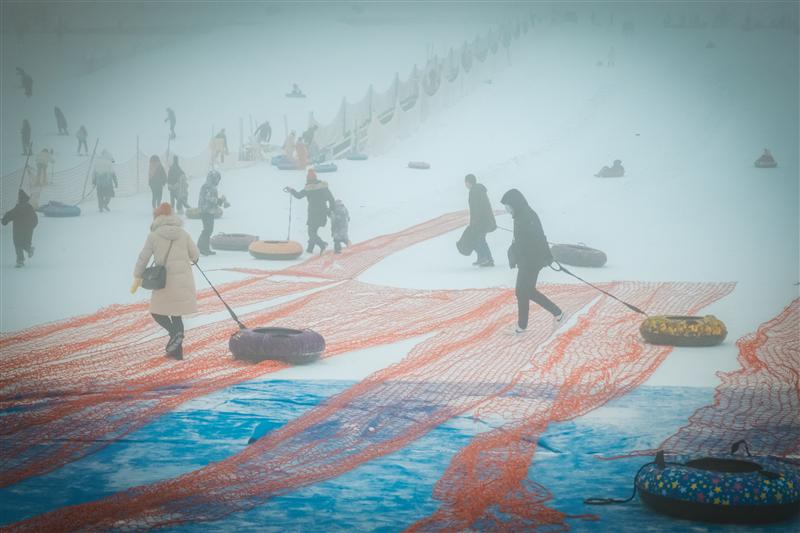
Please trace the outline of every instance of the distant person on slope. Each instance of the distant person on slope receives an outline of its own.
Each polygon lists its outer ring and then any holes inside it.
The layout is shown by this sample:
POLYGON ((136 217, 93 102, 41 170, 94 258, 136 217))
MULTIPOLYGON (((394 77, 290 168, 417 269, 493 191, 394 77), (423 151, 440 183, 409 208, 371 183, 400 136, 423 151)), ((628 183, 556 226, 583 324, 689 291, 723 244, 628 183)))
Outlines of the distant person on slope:
POLYGON ((765 148, 762 154, 757 160, 757 164, 766 165, 771 165, 776 163, 774 158, 769 149, 765 148))
POLYGON ((23 151, 22 155, 28 156, 33 155, 32 149, 31 132, 31 127, 29 121, 24 118, 20 132, 23 151))
POLYGON ((44 148, 36 157, 37 175, 33 185, 38 186, 43 186, 48 184, 47 174, 48 170, 48 166, 54 163, 53 150, 44 148))
POLYGON ((296 160, 297 166, 301 168, 305 168, 308 164, 308 152, 306 146, 301 136, 297 141, 295 146, 296 160))
POLYGON ((99 212, 110 211, 109 205, 110 201, 115 195, 115 190, 118 186, 118 182, 116 174, 113 168, 114 159, 111 153, 107 150, 103 150, 95 162, 93 178, 93 183, 96 188, 99 212))
POLYGON ((170 139, 175 139, 176 137, 175 131, 176 117, 174 112, 169 106, 166 110, 167 115, 164 122, 169 122, 170 128, 170 139))
POLYGON ((212 158, 215 162, 219 158, 219 163, 224 163, 224 157, 229 154, 227 139, 225 128, 222 128, 214 137, 212 140, 212 158))
POLYGON ((188 203, 189 191, 189 187, 188 180, 185 173, 181 171, 179 182, 178 190, 177 207, 177 211, 180 216, 184 213, 184 208, 189 210, 190 206, 188 203))
POLYGON ((84 149, 84 155, 88 155, 88 146, 87 141, 88 137, 88 133, 84 125, 81 125, 76 135, 78 142, 77 155, 81 155, 81 147, 85 148, 84 149))
POLYGON ((621 160, 615 160, 611 167, 605 166, 594 176, 599 177, 623 177, 625 173, 625 170, 621 163, 621 160))
POLYGON ((475 237, 474 247, 477 254, 477 260, 472 264, 483 267, 492 267, 494 263, 491 251, 486 241, 486 234, 495 231, 497 227, 495 218, 485 186, 477 182, 476 176, 472 174, 467 174, 464 179, 465 185, 469 191, 469 204, 470 220, 469 224, 472 233, 475 237))
POLYGON ((167 179, 167 185, 170 195, 170 204, 173 209, 174 210, 179 202, 179 191, 181 178, 184 174, 178 162, 178 156, 173 156, 173 160, 168 172, 167 179))
POLYGON ((59 135, 69 135, 67 121, 61 109, 57 105, 54 109, 57 125, 59 135))
POLYGON ((328 186, 327 182, 319 180, 314 170, 309 168, 307 175, 307 182, 303 190, 298 192, 293 188, 287 186, 284 190, 299 199, 306 197, 308 201, 308 212, 307 216, 308 238, 307 253, 313 253, 315 246, 319 246, 321 256, 329 244, 318 236, 318 230, 327 224, 328 214, 334 209, 334 198, 328 186))
POLYGON ((26 97, 32 97, 32 92, 33 82, 32 77, 28 74, 21 68, 17 66, 16 70, 21 79, 21 86, 24 90, 26 97))
POLYGON ((342 244, 350 246, 349 233, 349 223, 350 219, 348 210, 340 199, 335 200, 333 209, 331 213, 331 227, 332 237, 334 241, 334 253, 340 255, 342 244))
POLYGON ((221 174, 217 171, 213 170, 208 173, 206 181, 199 192, 198 206, 203 227, 202 231, 198 239, 197 243, 200 253, 207 256, 216 254, 210 248, 210 240, 214 227, 215 214, 220 205, 225 204, 225 198, 219 196, 218 189, 218 185, 221 179, 221 174))
POLYGON ((152 194, 152 201, 153 209, 155 209, 162 203, 163 189, 166 183, 167 179, 165 171, 160 159, 157 155, 152 155, 149 161, 148 181, 152 194))
POLYGON ((258 127, 255 131, 255 135, 259 143, 268 143, 271 139, 272 130, 271 129, 270 122, 266 121, 261 124, 258 127))
POLYGON ((286 139, 283 145, 283 155, 288 158, 293 158, 296 142, 296 134, 294 130, 292 130, 286 139))
POLYGON ((134 268, 134 281, 131 287, 131 294, 141 285, 142 276, 151 259, 166 268, 166 283, 164 288, 153 290, 150 302, 150 311, 155 321, 169 333, 169 339, 165 349, 167 357, 182 360, 183 354, 184 327, 182 316, 197 313, 196 291, 191 265, 199 260, 198 250, 188 233, 182 228, 183 222, 181 218, 173 214, 169 204, 163 202, 153 213, 154 218, 148 236, 134 268))
POLYGON ((18 204, 4 215, 1 222, 4 226, 11 222, 12 224, 12 230, 13 242, 16 254, 16 268, 20 268, 24 266, 25 257, 23 252, 27 252, 29 258, 33 256, 34 250, 32 243, 33 230, 38 225, 38 218, 33 208, 29 203, 30 197, 21 189, 18 190, 18 204))
POLYGON ((557 322, 561 322, 565 316, 562 310, 547 297, 536 289, 539 273, 541 269, 551 264, 553 259, 539 218, 520 191, 516 189, 511 189, 503 195, 501 202, 514 219, 513 240, 508 252, 510 268, 518 267, 518 271, 515 290, 518 306, 518 322, 515 332, 522 333, 527 329, 529 316, 529 304, 531 300, 543 307, 554 316, 557 322))

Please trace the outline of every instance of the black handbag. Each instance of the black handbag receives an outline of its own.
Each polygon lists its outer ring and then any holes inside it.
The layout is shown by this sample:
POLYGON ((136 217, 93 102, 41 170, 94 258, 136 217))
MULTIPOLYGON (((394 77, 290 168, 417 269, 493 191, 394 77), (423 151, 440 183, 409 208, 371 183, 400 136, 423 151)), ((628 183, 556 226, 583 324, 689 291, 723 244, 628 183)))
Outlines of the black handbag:
POLYGON ((167 272, 165 267, 173 242, 175 241, 170 241, 169 247, 166 256, 165 256, 163 265, 157 265, 154 257, 152 265, 143 270, 141 287, 148 290, 159 290, 165 288, 167 272))

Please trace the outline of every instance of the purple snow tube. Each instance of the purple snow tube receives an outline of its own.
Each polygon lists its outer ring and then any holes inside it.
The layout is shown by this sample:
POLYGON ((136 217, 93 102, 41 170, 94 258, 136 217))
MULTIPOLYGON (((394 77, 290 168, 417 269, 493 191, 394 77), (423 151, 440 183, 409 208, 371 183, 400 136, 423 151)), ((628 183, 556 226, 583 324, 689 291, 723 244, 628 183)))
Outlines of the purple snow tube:
POLYGON ((260 362, 266 360, 273 360, 280 361, 295 365, 312 363, 318 359, 325 350, 325 342, 323 337, 318 333, 309 329, 301 330, 273 327, 243 329, 232 335, 229 341, 229 348, 236 359, 254 362, 260 362))

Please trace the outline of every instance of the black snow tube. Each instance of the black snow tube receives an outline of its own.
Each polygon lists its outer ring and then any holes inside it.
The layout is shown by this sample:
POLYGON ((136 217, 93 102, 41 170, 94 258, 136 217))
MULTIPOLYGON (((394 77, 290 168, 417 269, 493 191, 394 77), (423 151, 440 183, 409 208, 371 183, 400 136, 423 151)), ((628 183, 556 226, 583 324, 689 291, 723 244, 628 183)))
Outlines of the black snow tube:
MULTIPOLYGON (((196 208, 192 208, 186 209, 186 217, 190 219, 201 219, 201 212, 199 208, 195 207, 196 208)), ((214 218, 217 219, 221 218, 223 214, 223 208, 217 207, 214 212, 214 218)))
POLYGON ((334 163, 321 163, 315 165, 314 168, 315 172, 320 173, 329 173, 338 171, 338 166, 334 163))
POLYGON ((467 226, 464 230, 460 239, 457 241, 456 246, 458 250, 462 255, 467 256, 471 255, 474 250, 475 242, 475 234, 471 226, 467 226))
POLYGON ((551 252, 555 260, 568 265, 584 267, 600 267, 604 266, 607 260, 606 254, 602 251, 579 244, 578 245, 568 244, 555 244, 551 246, 551 252))
POLYGON ((366 160, 369 158, 366 154, 358 152, 351 152, 346 155, 346 159, 348 160, 359 161, 366 160))
POLYGON ((274 360, 296 365, 311 363, 319 359, 325 349, 325 340, 319 333, 308 329, 302 330, 273 327, 243 329, 230 336, 229 345, 230 351, 236 359, 253 362, 260 362, 266 360, 274 360))
POLYGON ((408 164, 408 168, 415 169, 430 169, 430 164, 424 161, 410 161, 408 164))
POLYGON ((760 159, 755 161, 754 165, 758 168, 773 168, 777 167, 777 162, 774 160, 764 160, 760 159))
POLYGON ((47 217, 65 218, 66 217, 76 217, 80 215, 81 211, 79 207, 74 205, 69 205, 56 201, 52 201, 36 209, 47 217))
POLYGON ((685 456, 668 456, 667 461, 660 465, 656 462, 644 466, 636 477, 635 484, 641 499, 646 505, 657 512, 684 519, 711 522, 749 524, 775 522, 787 520, 800 513, 800 469, 785 461, 763 456, 751 456, 740 458, 729 456, 692 458, 685 456))
POLYGON ((211 247, 218 250, 237 251, 247 251, 251 243, 258 240, 258 236, 248 234, 234 233, 230 234, 220 233, 210 238, 211 247))

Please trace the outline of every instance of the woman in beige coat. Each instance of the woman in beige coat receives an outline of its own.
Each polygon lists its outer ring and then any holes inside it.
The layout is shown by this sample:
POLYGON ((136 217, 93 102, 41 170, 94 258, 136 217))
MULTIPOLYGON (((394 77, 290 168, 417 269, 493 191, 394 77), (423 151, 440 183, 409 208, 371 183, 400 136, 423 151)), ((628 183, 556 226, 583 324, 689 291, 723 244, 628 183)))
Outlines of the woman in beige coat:
POLYGON ((166 266, 166 286, 162 289, 152 291, 150 311, 156 322, 167 330, 170 336, 166 349, 167 356, 182 360, 182 343, 184 336, 184 328, 182 316, 197 312, 196 290, 191 267, 199 258, 199 251, 189 234, 182 227, 182 218, 172 214, 171 204, 163 203, 154 211, 154 219, 151 226, 151 231, 139 256, 134 271, 133 293, 139 287, 143 273, 152 256, 157 264, 166 266))

